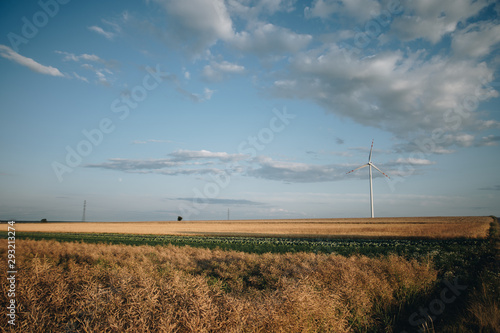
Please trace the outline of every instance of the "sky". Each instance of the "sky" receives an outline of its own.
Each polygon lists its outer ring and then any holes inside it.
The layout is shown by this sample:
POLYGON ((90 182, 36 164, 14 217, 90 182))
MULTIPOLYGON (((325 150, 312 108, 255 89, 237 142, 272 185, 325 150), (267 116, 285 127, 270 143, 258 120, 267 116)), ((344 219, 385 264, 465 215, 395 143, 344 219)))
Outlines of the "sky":
POLYGON ((23 1, 5 0, 0 3, 0 219, 66 221, 81 221, 86 200, 85 221, 126 221, 199 220, 238 219, 370 217, 368 167, 346 174, 367 162, 373 141, 372 162, 390 178, 372 169, 375 217, 397 216, 500 215, 500 92, 500 6, 496 1, 476 0, 322 0, 304 1, 282 0, 147 0, 101 1, 55 0, 23 1))

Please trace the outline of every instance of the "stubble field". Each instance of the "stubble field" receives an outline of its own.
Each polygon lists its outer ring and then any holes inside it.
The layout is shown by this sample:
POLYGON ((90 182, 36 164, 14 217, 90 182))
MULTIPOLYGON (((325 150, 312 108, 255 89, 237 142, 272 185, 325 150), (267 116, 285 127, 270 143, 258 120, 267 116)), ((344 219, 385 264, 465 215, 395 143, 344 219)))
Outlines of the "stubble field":
MULTIPOLYGON (((499 285, 499 222, 493 217, 422 218, 226 221, 107 223, 58 223, 16 224, 17 306, 17 327, 8 326, 6 315, 0 317, 0 330, 11 332, 359 332, 500 332, 499 285)), ((0 240, 0 280, 7 281, 7 239, 0 240)), ((2 283, 0 302, 5 312, 9 299, 8 283, 2 283)))
POLYGON ((486 238, 492 218, 485 216, 470 216, 466 217, 416 217, 372 218, 327 219, 277 220, 243 220, 221 221, 152 222, 114 222, 56 223, 40 223, 18 224, 18 232, 60 232, 83 233, 116 233, 170 235, 198 235, 231 236, 293 237, 312 237, 335 238, 339 237, 386 238, 434 238, 438 239, 453 238, 486 238))

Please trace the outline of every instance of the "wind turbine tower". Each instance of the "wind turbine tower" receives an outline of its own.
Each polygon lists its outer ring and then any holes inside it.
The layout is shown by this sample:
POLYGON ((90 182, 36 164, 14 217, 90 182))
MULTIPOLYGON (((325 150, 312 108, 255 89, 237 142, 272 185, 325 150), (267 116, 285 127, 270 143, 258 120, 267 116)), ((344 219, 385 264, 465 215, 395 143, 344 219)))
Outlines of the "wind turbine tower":
POLYGON ((375 217, 374 216, 373 194, 372 173, 372 167, 374 168, 386 177, 390 179, 390 177, 379 169, 378 167, 374 165, 371 161, 373 146, 373 139, 372 141, 371 148, 370 150, 368 163, 365 164, 359 167, 348 172, 346 173, 348 174, 365 167, 369 167, 369 173, 370 193, 370 200, 371 214, 371 218, 375 217))
POLYGON ((86 216, 85 217, 86 213, 86 200, 84 200, 83 210, 82 221, 83 222, 85 222, 86 216))

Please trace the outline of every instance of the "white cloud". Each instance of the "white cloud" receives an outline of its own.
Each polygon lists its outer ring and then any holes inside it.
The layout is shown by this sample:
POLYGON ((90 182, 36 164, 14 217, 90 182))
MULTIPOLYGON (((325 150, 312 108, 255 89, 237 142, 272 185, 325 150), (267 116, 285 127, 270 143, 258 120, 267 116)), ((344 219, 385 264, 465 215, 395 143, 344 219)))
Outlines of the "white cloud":
POLYGON ((191 100, 192 101, 198 103, 204 102, 210 100, 215 91, 205 87, 203 91, 203 93, 194 93, 187 90, 183 88, 178 84, 177 84, 175 89, 181 94, 185 96, 191 100))
POLYGON ((64 55, 63 61, 73 61, 77 62, 81 60, 91 61, 96 62, 104 62, 104 60, 93 54, 86 54, 76 55, 72 53, 61 51, 55 51, 55 53, 59 54, 64 55))
POLYGON ((96 70, 95 73, 97 77, 97 82, 105 86, 111 86, 112 84, 111 82, 101 70, 96 70))
POLYGON ((474 139, 475 139, 474 135, 467 134, 463 133, 465 134, 460 134, 454 135, 453 140, 455 142, 459 145, 463 147, 469 147, 473 145, 474 143, 474 139))
POLYGON ((254 1, 226 0, 228 10, 230 13, 243 18, 247 20, 256 20, 259 16, 266 15, 272 15, 278 12, 292 12, 295 8, 295 4, 296 0, 262 0, 254 1), (252 6, 246 5, 251 3, 252 6))
POLYGON ((112 76, 113 72, 106 68, 97 68, 89 64, 85 64, 87 63, 81 65, 81 67, 90 71, 94 72, 97 78, 96 83, 106 86, 111 86, 113 82, 112 76))
POLYGON ((87 167, 109 169, 124 171, 137 170, 149 170, 160 169, 178 166, 181 163, 167 159, 160 159, 138 160, 118 158, 111 158, 107 162, 99 164, 93 164, 87 165, 87 167))
POLYGON ((0 45, 0 56, 7 59, 15 62, 21 65, 26 67, 35 72, 42 74, 54 76, 65 77, 57 68, 50 66, 45 66, 41 64, 30 58, 21 55, 13 50, 9 47, 4 45, 0 45))
POLYGON ((496 135, 490 135, 483 137, 479 143, 476 145, 481 146, 495 146, 499 145, 500 141, 500 136, 496 135))
POLYGON ((89 30, 97 33, 105 37, 106 38, 111 40, 112 39, 115 37, 115 33, 108 31, 106 31, 102 28, 98 26, 92 26, 88 27, 89 30))
POLYGON ((455 54, 460 56, 477 57, 482 57, 490 54, 492 47, 500 42, 500 25, 492 22, 479 22, 474 24, 469 25, 466 29, 456 32, 453 37, 451 46, 455 54))
POLYGON ((423 38, 435 44, 440 41, 443 36, 456 30, 458 23, 466 22, 467 19, 473 17, 479 13, 479 11, 489 5, 488 1, 484 0, 473 1, 467 0, 443 0, 439 1, 405 1, 403 5, 404 14, 394 17, 394 21, 391 25, 391 32, 395 34, 400 38, 407 41, 423 38))
MULTIPOLYGON (((240 166, 232 164, 248 158, 248 156, 241 154, 231 154, 224 152, 213 152, 206 150, 193 151, 189 150, 179 150, 168 154, 169 158, 157 159, 136 159, 116 158, 108 159, 108 161, 103 163, 86 165, 86 167, 93 168, 107 169, 119 171, 147 174, 153 173, 165 175, 190 175, 215 174, 224 172, 229 173, 242 171, 240 166), (218 165, 222 166, 207 168, 206 165, 218 165)), ((137 141, 133 143, 140 144, 158 140, 148 140, 146 141, 137 141)))
MULTIPOLYGON (((252 167, 248 169, 247 174, 249 176, 271 180, 295 183, 308 183, 332 181, 346 180, 352 178, 361 178, 365 179, 368 173, 359 172, 349 175, 345 174, 350 170, 363 164, 350 165, 342 164, 329 164, 325 165, 301 163, 282 161, 276 161, 268 157, 262 156, 251 161, 259 167, 252 167)), ((399 158, 398 160, 382 164, 376 164, 379 168, 390 176, 406 176, 420 172, 416 168, 424 167, 436 163, 426 159, 410 158, 399 158), (400 165, 406 165, 411 164, 412 168, 411 172, 401 170, 400 165)), ((372 177, 384 177, 381 173, 375 172, 372 177)))
POLYGON ((451 154, 455 152, 455 150, 447 149, 439 147, 438 147, 432 151, 434 152, 432 153, 437 154, 451 154))
POLYGON ((199 53, 208 47, 216 43, 218 39, 227 40, 233 37, 233 27, 232 22, 223 0, 208 1, 202 0, 187 0, 183 1, 169 0, 153 0, 164 8, 167 16, 167 22, 169 25, 168 34, 170 38, 186 45, 189 50, 195 53, 199 53))
POLYGON ((432 165, 437 163, 427 159, 411 158, 399 158, 394 162, 397 164, 403 164, 422 165, 432 165))
POLYGON ((110 40, 114 39, 116 36, 122 32, 121 26, 115 22, 120 22, 121 24, 126 23, 130 20, 130 16, 127 11, 123 11, 118 17, 111 20, 101 19, 102 23, 106 26, 111 28, 112 31, 106 30, 100 26, 95 25, 87 27, 87 29, 96 33, 110 40))
MULTIPOLYGON (((467 100, 480 95, 482 101, 497 96, 484 86, 493 80, 493 71, 486 64, 468 60, 452 59, 441 56, 429 57, 424 51, 388 51, 360 59, 346 57, 345 50, 334 44, 300 53, 291 58, 289 67, 272 86, 270 93, 274 96, 279 97, 309 99, 322 106, 328 111, 349 118, 362 125, 379 128, 390 132, 401 138, 409 139, 424 133, 428 135, 437 128, 452 134, 460 130, 476 130, 478 125, 477 119, 478 115, 472 110, 469 115, 460 118, 458 123, 450 120, 450 111, 463 109, 467 100)), ((463 137, 455 136, 456 142, 461 145, 467 144, 463 137)))
MULTIPOLYGON (((109 69, 115 67, 116 63, 113 61, 107 61, 102 59, 98 56, 93 54, 86 54, 86 53, 78 55, 69 52, 61 51, 56 50, 55 53, 59 54, 64 56, 63 61, 83 62, 86 61, 104 65, 103 67, 96 65, 97 64, 92 65, 88 63, 84 63, 80 66, 85 69, 93 72, 97 78, 96 83, 106 86, 111 86, 113 82, 113 78, 112 77, 114 73, 109 69)), ((73 71, 74 76, 78 79, 83 81, 88 82, 88 79, 74 72, 73 71)))
POLYGON ((306 18, 311 18, 318 17, 322 19, 333 18, 355 19, 358 22, 364 22, 370 19, 375 14, 379 13, 381 9, 379 1, 371 0, 315 0, 310 7, 306 7, 304 11, 306 18))
POLYGON ((319 182, 332 181, 341 179, 345 176, 346 170, 342 169, 335 165, 319 165, 282 161, 275 161, 268 157, 259 157, 255 159, 259 167, 257 168, 252 168, 247 171, 248 176, 273 180, 297 183, 310 182, 319 182))
POLYGON ((90 62, 99 63, 103 65, 107 68, 113 68, 117 66, 117 62, 114 60, 105 60, 94 54, 86 54, 86 53, 78 55, 69 52, 61 51, 56 50, 55 53, 59 54, 64 56, 63 61, 85 62, 84 61, 90 62))
POLYGON ((243 73, 245 69, 244 66, 239 65, 231 63, 226 61, 222 61, 221 63, 215 63, 211 65, 216 68, 218 70, 226 73, 239 74, 243 73))
POLYGON ((204 90, 203 96, 204 100, 210 100, 212 96, 215 91, 205 87, 204 90))
POLYGON ((423 157, 427 154, 437 154, 441 155, 450 154, 454 153, 456 150, 447 148, 449 147, 458 145, 454 141, 454 136, 447 134, 437 140, 433 140, 427 136, 424 136, 424 138, 419 137, 413 141, 400 144, 395 144, 394 151, 401 154, 424 154, 423 157))
POLYGON ((88 83, 89 82, 87 78, 79 75, 77 73, 73 72, 74 77, 80 80, 88 83))
POLYGON ((113 22, 109 20, 102 19, 101 21, 105 24, 111 27, 115 32, 116 33, 120 33, 122 30, 121 26, 117 23, 116 22, 120 22, 123 23, 127 22, 130 18, 129 12, 125 11, 123 12, 122 12, 118 19, 113 20, 116 21, 114 22, 113 22))
POLYGON ((284 80, 278 80, 274 81, 274 86, 279 88, 292 89, 296 87, 298 82, 296 81, 298 80, 290 79, 286 79, 284 80))
POLYGON ((213 152, 205 150, 194 151, 188 150, 179 150, 169 154, 169 156, 172 156, 175 161, 183 161, 201 159, 217 159, 224 162, 232 161, 236 161, 248 158, 248 156, 243 154, 231 154, 224 152, 213 152))
POLYGON ((205 66, 202 72, 202 77, 209 81, 220 81, 229 75, 236 74, 241 74, 245 73, 245 67, 237 64, 231 63, 227 61, 218 62, 212 61, 210 64, 205 66))
MULTIPOLYGON (((226 173, 230 174, 237 173, 245 176, 277 181, 295 183, 309 183, 346 180, 346 172, 360 165, 342 164, 314 164, 275 160, 266 156, 260 156, 253 158, 245 154, 221 152, 214 152, 206 150, 179 150, 168 154, 168 158, 158 159, 137 159, 113 158, 103 163, 86 165, 87 167, 146 174, 179 175, 198 175, 226 173)), ((416 168, 422 168, 436 163, 426 159, 416 158, 399 158, 398 160, 386 163, 377 164, 377 166, 390 175, 403 175, 399 169, 402 164, 411 164, 413 168, 411 173, 414 174, 416 168)), ((361 172, 350 176, 352 178, 363 178, 367 175, 361 172)), ((133 144, 142 144, 157 140, 148 140, 146 141, 134 141, 133 144)), ((373 177, 384 177, 380 174, 376 173, 373 177)))
POLYGON ((477 125, 478 129, 484 130, 485 129, 500 129, 500 121, 494 120, 478 120, 477 125))
POLYGON ((308 34, 298 34, 288 29, 268 23, 259 22, 254 24, 254 26, 248 31, 243 31, 236 34, 230 43, 233 47, 245 52, 251 52, 260 55, 280 54, 297 52, 307 46, 312 40, 312 36, 308 34))
MULTIPOLYGON (((216 174, 221 173, 221 170, 220 170, 216 168, 204 168, 188 169, 184 168, 184 169, 180 168, 182 169, 164 170, 159 170, 155 172, 153 173, 155 173, 168 176, 185 175, 199 175, 216 174)), ((139 172, 142 173, 152 173, 151 171, 147 171, 145 172, 139 172)))

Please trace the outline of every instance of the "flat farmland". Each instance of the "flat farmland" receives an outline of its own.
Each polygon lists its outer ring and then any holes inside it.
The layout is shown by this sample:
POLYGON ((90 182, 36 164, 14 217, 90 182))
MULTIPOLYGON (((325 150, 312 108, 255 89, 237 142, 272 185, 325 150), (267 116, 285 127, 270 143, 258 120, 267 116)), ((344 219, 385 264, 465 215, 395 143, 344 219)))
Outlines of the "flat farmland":
MULTIPOLYGON (((437 239, 458 238, 486 238, 493 218, 486 216, 458 216, 456 217, 402 217, 380 218, 310 219, 278 220, 233 220, 229 221, 143 222, 69 222, 47 223, 16 223, 16 232, 23 232, 104 233, 143 234, 201 236, 224 236, 287 237, 298 238, 302 237, 331 238, 423 238, 437 239)), ((3 229, 8 229, 4 224, 3 229)))
MULTIPOLYGON (((8 264, 16 260, 16 327, 8 327, 6 315, 0 317, 0 331, 91 332, 307 332, 500 332, 499 286, 500 230, 496 217, 420 217, 412 218, 198 221, 174 222, 11 223, 9 232, 0 241, 0 279, 11 279, 8 264)), ((12 282, 3 284, 0 289, 0 303, 8 304, 12 282)), ((6 232, 8 224, 2 224, 6 232)))

